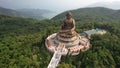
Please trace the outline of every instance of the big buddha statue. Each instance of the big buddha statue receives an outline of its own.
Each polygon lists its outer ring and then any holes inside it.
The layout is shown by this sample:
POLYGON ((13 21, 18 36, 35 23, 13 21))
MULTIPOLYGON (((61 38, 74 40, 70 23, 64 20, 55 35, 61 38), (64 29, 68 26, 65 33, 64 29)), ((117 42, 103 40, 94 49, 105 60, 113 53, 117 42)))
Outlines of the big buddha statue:
POLYGON ((78 33, 75 31, 75 21, 72 17, 72 16, 71 12, 67 12, 66 14, 66 18, 65 19, 62 23, 60 31, 49 36, 47 38, 45 43, 48 50, 53 53, 56 51, 59 51, 60 50, 62 55, 67 55, 68 53, 72 55, 76 55, 79 54, 80 51, 84 51, 88 49, 89 49, 89 44, 90 46, 89 41, 87 38, 83 37, 78 33))
POLYGON ((64 38, 68 37, 70 37, 68 38, 72 37, 76 35, 75 28, 75 21, 72 17, 72 16, 71 12, 67 12, 66 17, 66 18, 62 23, 61 29, 59 33, 59 35, 62 37, 66 37, 64 38))

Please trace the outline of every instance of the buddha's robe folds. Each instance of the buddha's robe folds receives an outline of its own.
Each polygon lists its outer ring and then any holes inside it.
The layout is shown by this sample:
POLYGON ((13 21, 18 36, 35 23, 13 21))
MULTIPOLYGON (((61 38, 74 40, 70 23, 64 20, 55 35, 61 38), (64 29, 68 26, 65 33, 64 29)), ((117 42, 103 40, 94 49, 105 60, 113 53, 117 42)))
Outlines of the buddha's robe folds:
POLYGON ((69 19, 66 19, 62 24, 61 31, 60 29, 59 35, 62 37, 66 37, 70 38, 76 35, 75 28, 75 22, 73 18, 69 19))

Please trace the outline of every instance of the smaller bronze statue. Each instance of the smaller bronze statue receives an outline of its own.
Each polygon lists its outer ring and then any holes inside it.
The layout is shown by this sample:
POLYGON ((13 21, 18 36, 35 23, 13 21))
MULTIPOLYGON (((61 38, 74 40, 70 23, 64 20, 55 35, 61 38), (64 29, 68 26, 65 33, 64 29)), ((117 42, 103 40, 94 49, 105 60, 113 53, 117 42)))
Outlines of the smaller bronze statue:
POLYGON ((67 12, 66 17, 66 19, 62 22, 62 26, 60 31, 59 34, 60 36, 65 37, 72 37, 76 35, 75 28, 75 21, 72 17, 72 16, 71 12, 67 12))

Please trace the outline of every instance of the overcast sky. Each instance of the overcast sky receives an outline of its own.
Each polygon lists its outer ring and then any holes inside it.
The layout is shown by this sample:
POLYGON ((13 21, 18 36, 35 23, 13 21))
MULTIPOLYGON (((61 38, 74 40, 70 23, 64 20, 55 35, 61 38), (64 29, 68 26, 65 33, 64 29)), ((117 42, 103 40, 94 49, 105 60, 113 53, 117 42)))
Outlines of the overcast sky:
POLYGON ((36 8, 43 9, 47 9, 55 11, 67 10, 80 8, 90 5, 94 3, 101 2, 108 2, 108 3, 116 1, 120 1, 120 0, 0 0, 0 6, 8 8, 16 9, 29 8, 33 8, 38 9, 36 8))

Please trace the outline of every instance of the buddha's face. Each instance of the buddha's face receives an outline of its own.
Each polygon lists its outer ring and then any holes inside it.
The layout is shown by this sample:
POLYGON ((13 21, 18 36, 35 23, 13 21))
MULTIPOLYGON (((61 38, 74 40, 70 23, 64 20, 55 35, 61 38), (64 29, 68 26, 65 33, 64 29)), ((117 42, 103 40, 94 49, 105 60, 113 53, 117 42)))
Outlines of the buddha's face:
POLYGON ((67 19, 70 19, 72 16, 71 15, 67 15, 67 19))

